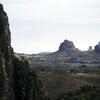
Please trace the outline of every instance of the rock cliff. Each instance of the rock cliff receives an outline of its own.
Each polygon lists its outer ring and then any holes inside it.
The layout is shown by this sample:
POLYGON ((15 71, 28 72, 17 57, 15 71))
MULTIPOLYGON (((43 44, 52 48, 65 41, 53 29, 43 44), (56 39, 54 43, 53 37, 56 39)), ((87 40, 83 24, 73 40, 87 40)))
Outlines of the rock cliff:
POLYGON ((14 100, 13 84, 13 68, 12 57, 13 51, 11 47, 11 40, 9 27, 7 14, 4 12, 3 7, 0 3, 0 100, 14 100))
POLYGON ((0 100, 47 100, 43 92, 44 92, 42 87, 41 83, 38 78, 34 71, 31 69, 30 68, 28 62, 24 59, 18 56, 18 55, 16 56, 13 52, 13 50, 11 46, 11 36, 9 28, 8 18, 6 13, 4 12, 2 4, 0 4, 0 100))

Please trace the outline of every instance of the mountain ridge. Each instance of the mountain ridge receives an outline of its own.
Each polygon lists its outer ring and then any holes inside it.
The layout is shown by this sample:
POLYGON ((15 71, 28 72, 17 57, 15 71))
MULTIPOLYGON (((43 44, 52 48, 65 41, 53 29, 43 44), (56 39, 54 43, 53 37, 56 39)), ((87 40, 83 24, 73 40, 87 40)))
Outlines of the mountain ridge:
POLYGON ((39 66, 68 66, 69 64, 73 65, 71 64, 77 65, 75 64, 79 65, 84 64, 88 65, 91 64, 95 65, 96 64, 100 64, 100 52, 99 54, 100 48, 99 49, 100 43, 97 44, 94 48, 93 50, 92 47, 89 47, 89 50, 85 51, 82 51, 75 47, 74 43, 73 42, 68 40, 64 40, 60 45, 57 51, 49 53, 48 55, 48 53, 42 54, 38 55, 40 54, 33 54, 28 56, 30 57, 26 57, 29 55, 21 55, 23 56, 27 59, 28 59, 29 62, 33 67, 36 66, 34 67, 39 66))

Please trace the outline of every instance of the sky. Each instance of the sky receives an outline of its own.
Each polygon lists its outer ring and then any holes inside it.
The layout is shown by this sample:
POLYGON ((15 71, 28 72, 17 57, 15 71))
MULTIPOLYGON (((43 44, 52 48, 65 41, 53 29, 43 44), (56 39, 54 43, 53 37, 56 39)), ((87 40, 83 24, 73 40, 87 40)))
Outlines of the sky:
POLYGON ((75 46, 81 50, 87 50, 89 46, 95 46, 100 40, 100 0, 0 0, 0 1, 4 6, 5 10, 7 13, 9 18, 10 28, 12 35, 12 48, 13 46, 15 52, 25 53, 32 54, 30 53, 47 52, 53 52, 57 50, 58 50, 60 43, 64 41, 66 39, 70 40, 74 42, 75 46))

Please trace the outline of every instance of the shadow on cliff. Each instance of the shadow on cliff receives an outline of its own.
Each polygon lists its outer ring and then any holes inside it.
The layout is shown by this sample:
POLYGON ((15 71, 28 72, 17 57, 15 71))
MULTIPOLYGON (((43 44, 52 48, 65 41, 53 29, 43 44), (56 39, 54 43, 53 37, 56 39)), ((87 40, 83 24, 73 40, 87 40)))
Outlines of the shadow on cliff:
POLYGON ((7 15, 4 11, 2 4, 0 4, 0 100, 47 100, 47 99, 44 94, 44 90, 43 89, 40 81, 35 73, 30 67, 27 61, 24 59, 14 54, 13 50, 11 46, 11 36, 9 28, 9 24, 7 15))

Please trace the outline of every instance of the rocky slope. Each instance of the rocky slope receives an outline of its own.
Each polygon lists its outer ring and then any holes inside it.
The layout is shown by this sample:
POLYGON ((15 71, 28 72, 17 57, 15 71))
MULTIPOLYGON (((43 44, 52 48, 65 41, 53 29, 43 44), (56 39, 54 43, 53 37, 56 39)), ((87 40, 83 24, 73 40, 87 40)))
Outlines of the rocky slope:
POLYGON ((31 70, 27 61, 20 57, 15 55, 11 46, 11 36, 9 28, 8 18, 6 13, 4 12, 2 4, 0 4, 0 100, 46 100, 46 98, 43 92, 44 92, 40 81, 39 80, 37 76, 32 69, 31 70))

